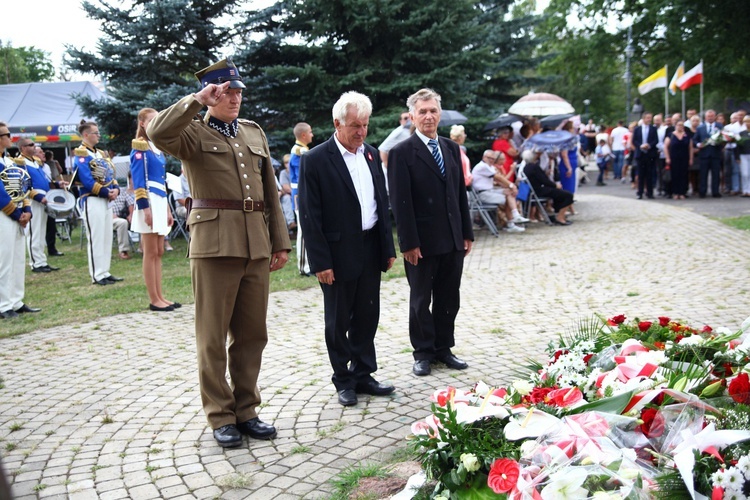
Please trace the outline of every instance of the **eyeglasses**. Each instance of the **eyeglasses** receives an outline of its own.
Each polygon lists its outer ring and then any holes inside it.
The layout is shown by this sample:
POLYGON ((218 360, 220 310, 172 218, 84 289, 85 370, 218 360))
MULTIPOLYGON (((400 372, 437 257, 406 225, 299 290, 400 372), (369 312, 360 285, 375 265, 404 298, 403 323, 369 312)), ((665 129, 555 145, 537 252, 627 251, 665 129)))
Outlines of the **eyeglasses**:
POLYGON ((94 135, 99 136, 102 135, 98 132, 88 132, 88 135, 94 135))
POLYGON ((20 147, 36 147, 36 145, 32 143, 33 144, 26 144, 20 147))
POLYGON ((11 134, 9 133, 2 133, 4 134, 0 134, 0 137, 6 137, 10 138, 11 136, 11 134))

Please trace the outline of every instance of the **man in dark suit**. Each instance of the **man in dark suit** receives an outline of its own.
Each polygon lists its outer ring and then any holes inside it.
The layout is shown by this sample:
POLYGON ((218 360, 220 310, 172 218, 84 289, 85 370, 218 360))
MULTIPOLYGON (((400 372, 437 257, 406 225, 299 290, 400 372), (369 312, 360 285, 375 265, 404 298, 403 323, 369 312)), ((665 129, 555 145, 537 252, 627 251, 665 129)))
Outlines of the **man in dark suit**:
POLYGON ((722 129, 722 124, 715 122, 716 116, 715 111, 708 109, 705 114, 705 122, 698 126, 693 140, 699 151, 700 168, 699 173, 699 194, 700 198, 705 198, 707 193, 708 183, 708 175, 711 174, 711 191, 712 197, 717 198, 722 197, 719 190, 720 180, 721 161, 722 149, 711 138, 713 134, 722 129))
POLYGON ((415 361, 412 371, 420 377, 431 373, 430 364, 438 361, 454 369, 465 369, 469 365, 453 355, 455 319, 460 305, 459 291, 464 259, 470 251, 474 237, 461 164, 459 147, 454 141, 436 135, 441 113, 440 95, 430 89, 422 89, 407 99, 411 119, 417 129, 412 136, 390 150, 388 160, 388 176, 391 204, 397 225, 399 245, 405 260, 406 275, 410 286, 409 332, 415 361))
POLYGON ((653 181, 655 174, 656 160, 658 157, 658 135, 656 127, 651 125, 653 114, 648 112, 642 116, 643 124, 639 126, 636 126, 631 137, 631 149, 635 149, 635 154, 634 158, 638 167, 638 185, 637 198, 642 200, 645 186, 647 198, 653 199, 653 181))
POLYGON ((377 369, 374 341, 380 314, 380 273, 389 270, 396 259, 384 177, 378 150, 364 143, 372 107, 370 100, 361 93, 347 91, 333 106, 335 133, 330 139, 302 156, 299 186, 300 222, 305 238, 310 268, 321 284, 324 298, 326 343, 333 372, 332 381, 337 389, 339 403, 348 407, 357 404, 357 394, 386 395, 394 392, 394 386, 378 383, 372 376, 377 369))

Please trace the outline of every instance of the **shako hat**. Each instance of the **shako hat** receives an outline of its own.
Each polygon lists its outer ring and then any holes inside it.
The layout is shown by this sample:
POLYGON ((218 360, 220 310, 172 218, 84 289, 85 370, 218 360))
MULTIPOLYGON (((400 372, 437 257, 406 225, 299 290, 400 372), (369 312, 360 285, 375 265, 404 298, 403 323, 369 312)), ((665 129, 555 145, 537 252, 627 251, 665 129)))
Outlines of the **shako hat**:
POLYGON ((195 73, 196 78, 201 82, 201 86, 205 87, 209 84, 221 84, 230 81, 229 87, 232 88, 246 89, 238 70, 230 58, 225 58, 195 73))

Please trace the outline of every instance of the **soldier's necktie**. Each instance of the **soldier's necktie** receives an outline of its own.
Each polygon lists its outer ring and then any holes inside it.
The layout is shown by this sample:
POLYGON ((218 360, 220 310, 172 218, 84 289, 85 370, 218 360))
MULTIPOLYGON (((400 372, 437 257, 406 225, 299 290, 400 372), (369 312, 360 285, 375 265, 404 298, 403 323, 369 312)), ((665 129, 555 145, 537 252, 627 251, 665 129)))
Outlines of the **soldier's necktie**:
POLYGON ((445 172, 444 161, 441 155, 440 151, 438 147, 438 143, 436 139, 429 139, 428 144, 431 148, 432 155, 439 167, 442 175, 445 177, 445 172))

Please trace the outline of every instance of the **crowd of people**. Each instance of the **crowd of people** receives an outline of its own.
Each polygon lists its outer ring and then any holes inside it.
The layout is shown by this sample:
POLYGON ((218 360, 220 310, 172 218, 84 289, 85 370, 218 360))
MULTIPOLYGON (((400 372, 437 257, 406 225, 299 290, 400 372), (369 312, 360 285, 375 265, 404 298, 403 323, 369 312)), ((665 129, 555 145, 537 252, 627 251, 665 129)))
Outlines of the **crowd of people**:
POLYGON ((702 119, 695 109, 689 109, 684 118, 680 112, 667 116, 645 112, 639 120, 626 124, 620 120, 616 127, 600 126, 597 134, 587 125, 581 128, 581 138, 586 154, 596 154, 598 165, 601 157, 599 185, 603 183, 605 172, 611 172, 613 180, 625 183, 630 179, 631 187, 636 190, 638 199, 651 199, 657 196, 680 200, 691 196, 702 198, 709 196, 719 198, 724 195, 750 197, 750 118, 743 109, 730 114, 728 124, 725 115, 708 109, 702 119), (601 155, 599 148, 607 148, 609 153, 601 155))
MULTIPOLYGON (((316 277, 323 295, 325 340, 339 404, 346 406, 358 405, 358 394, 382 396, 395 392, 395 386, 374 379, 378 367, 374 340, 379 323, 381 275, 392 268, 399 245, 409 286, 408 329, 413 358, 412 373, 422 378, 441 365, 461 371, 470 365, 453 353, 464 258, 472 251, 475 224, 468 199, 474 194, 483 204, 497 207, 497 217, 508 233, 523 233, 525 225, 553 212, 556 225, 570 226, 576 187, 583 180, 581 154, 594 154, 601 169, 596 185, 602 185, 611 164, 616 178, 624 178, 627 164, 636 175, 639 196, 653 197, 653 190, 680 197, 686 195, 690 167, 696 154, 701 166, 697 191, 705 196, 709 176, 714 197, 719 195, 719 167, 728 153, 750 168, 750 145, 746 128, 736 131, 735 148, 719 145, 712 111, 691 133, 679 116, 662 130, 662 118, 644 114, 643 123, 605 133, 587 124, 577 131, 570 120, 558 124, 572 138, 556 148, 541 148, 534 139, 545 129, 536 117, 498 130, 496 139, 473 167, 465 147, 466 133, 462 126, 453 126, 449 138, 437 134, 442 113, 441 96, 427 87, 410 94, 398 125, 378 149, 366 143, 372 103, 364 93, 346 91, 332 106, 333 136, 312 148, 313 127, 302 121, 293 128, 294 144, 277 174, 265 134, 257 123, 238 118, 245 88, 240 72, 228 58, 195 73, 201 88, 162 111, 144 107, 135 118, 138 125, 132 144, 127 190, 119 187, 109 155, 97 147, 101 137, 96 122, 83 122, 78 129, 83 143, 75 149, 71 172, 79 193, 78 204, 88 237, 88 268, 92 285, 109 286, 123 280, 110 274, 113 232, 135 231, 140 234, 144 283, 152 311, 172 311, 181 305, 166 298, 162 288, 161 262, 166 237, 173 223, 166 183, 166 154, 182 161, 182 194, 173 212, 190 226, 189 256, 195 307, 196 352, 202 405, 217 444, 225 448, 241 446, 244 435, 254 439, 272 439, 278 431, 257 416, 261 401, 258 383, 263 350, 268 340, 266 320, 271 273, 286 266, 296 234, 298 273, 316 277), (548 213, 522 215, 518 199, 522 184, 549 201, 548 213)), ((3 319, 40 310, 23 303, 24 240, 27 244, 33 272, 53 272, 44 255, 44 240, 33 239, 46 232, 45 192, 52 186, 67 188, 60 166, 34 157, 37 146, 28 138, 20 138, 17 159, 7 154, 12 141, 7 125, 0 123, 4 172, 31 178, 28 192, 16 193, 11 182, 0 183, 0 233, 7 243, 0 249, 0 309, 3 319)), ((725 174, 725 188, 737 192, 745 183, 731 167, 725 174)), ((119 257, 129 259, 128 250, 119 245, 119 257)), ((49 255, 62 255, 48 244, 49 255)), ((744 123, 744 116, 733 118, 733 123, 744 123)))

